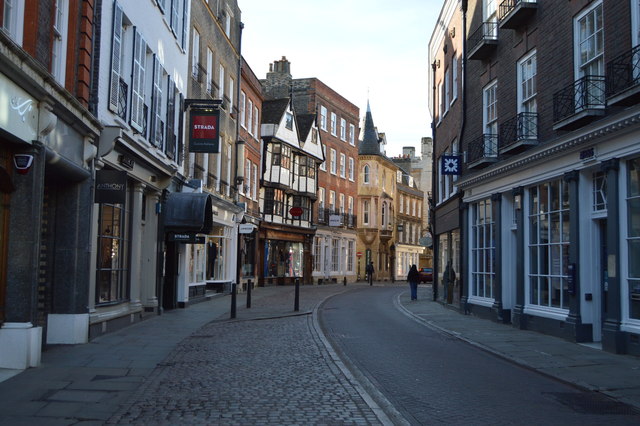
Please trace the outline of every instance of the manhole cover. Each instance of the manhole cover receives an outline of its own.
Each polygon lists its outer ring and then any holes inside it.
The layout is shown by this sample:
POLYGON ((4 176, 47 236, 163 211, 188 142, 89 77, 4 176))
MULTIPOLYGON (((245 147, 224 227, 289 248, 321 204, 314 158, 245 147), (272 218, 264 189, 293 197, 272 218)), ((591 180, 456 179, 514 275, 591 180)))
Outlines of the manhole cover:
POLYGON ((585 414, 608 415, 640 415, 640 413, 633 407, 624 403, 614 400, 602 394, 596 393, 546 393, 562 404, 569 407, 577 412, 585 414))

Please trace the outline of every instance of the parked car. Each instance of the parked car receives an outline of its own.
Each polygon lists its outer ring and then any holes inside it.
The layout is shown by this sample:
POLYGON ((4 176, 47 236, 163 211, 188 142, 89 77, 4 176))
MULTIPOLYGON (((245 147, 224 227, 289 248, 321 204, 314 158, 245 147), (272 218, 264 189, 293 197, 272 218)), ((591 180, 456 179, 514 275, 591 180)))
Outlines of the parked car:
POLYGON ((433 280, 433 270, 432 268, 428 268, 424 267, 426 268, 420 268, 419 271, 419 282, 421 283, 432 282, 433 280))

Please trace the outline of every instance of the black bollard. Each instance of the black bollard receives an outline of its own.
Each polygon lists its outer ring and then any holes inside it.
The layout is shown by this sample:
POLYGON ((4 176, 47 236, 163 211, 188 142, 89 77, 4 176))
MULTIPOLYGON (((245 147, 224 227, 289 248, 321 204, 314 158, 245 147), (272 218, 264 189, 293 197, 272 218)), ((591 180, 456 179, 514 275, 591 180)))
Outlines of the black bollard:
POLYGON ((253 285, 251 280, 248 280, 247 287, 247 291, 246 308, 251 308, 251 295, 252 285, 253 285))
POLYGON ((231 309, 230 318, 232 319, 236 318, 236 312, 237 294, 236 283, 232 283, 231 294, 231 309))
POLYGON ((299 278, 296 278, 295 281, 295 292, 294 307, 294 311, 299 311, 299 278))

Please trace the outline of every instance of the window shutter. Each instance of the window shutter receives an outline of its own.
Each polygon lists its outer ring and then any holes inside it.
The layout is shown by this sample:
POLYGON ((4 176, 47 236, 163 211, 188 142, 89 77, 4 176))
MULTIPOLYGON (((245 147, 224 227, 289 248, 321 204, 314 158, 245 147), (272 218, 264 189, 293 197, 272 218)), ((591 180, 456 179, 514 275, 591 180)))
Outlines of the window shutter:
POLYGON ((170 159, 175 159, 176 148, 175 121, 175 92, 176 88, 171 76, 168 76, 167 108, 166 129, 166 139, 165 152, 170 159))
POLYGON ((110 91, 109 100, 109 109, 118 115, 119 109, 121 64, 121 54, 122 32, 123 10, 117 2, 114 5, 113 30, 112 44, 111 71, 110 91))
POLYGON ((153 119, 151 129, 151 135, 150 139, 151 143, 162 148, 163 136, 162 107, 162 77, 163 71, 159 60, 155 54, 154 56, 153 84, 152 101, 152 117, 153 119))
POLYGON ((131 114, 130 119, 132 127, 142 133, 144 126, 144 106, 145 96, 144 92, 145 86, 146 43, 138 31, 134 30, 134 40, 132 78, 131 103, 131 114))

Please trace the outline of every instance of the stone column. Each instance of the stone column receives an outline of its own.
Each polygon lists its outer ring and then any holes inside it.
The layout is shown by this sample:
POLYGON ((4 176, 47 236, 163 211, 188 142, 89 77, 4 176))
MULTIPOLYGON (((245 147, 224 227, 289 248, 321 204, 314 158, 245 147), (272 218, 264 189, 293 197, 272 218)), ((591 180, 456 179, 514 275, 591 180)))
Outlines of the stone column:
POLYGON ((612 159, 602 163, 602 170, 606 173, 607 185, 607 230, 608 280, 606 315, 602 329, 602 341, 603 349, 609 352, 620 353, 626 353, 626 346, 625 333, 620 330, 622 313, 621 306, 620 253, 619 199, 621 195, 619 185, 619 159, 612 159))
POLYGON ((155 280, 150 279, 148 280, 141 275, 142 251, 142 235, 143 231, 142 222, 142 205, 145 186, 135 181, 132 186, 132 201, 131 206, 130 243, 131 250, 130 255, 130 308, 137 308, 141 306, 142 289, 145 284, 155 286, 155 280))

